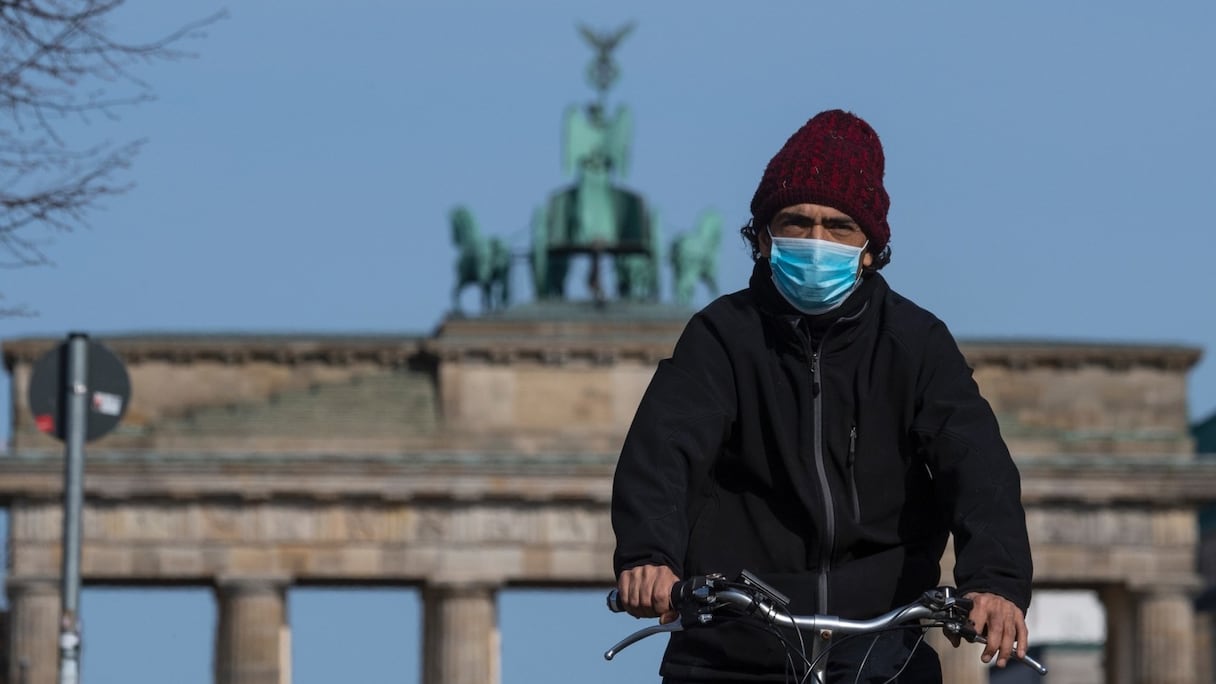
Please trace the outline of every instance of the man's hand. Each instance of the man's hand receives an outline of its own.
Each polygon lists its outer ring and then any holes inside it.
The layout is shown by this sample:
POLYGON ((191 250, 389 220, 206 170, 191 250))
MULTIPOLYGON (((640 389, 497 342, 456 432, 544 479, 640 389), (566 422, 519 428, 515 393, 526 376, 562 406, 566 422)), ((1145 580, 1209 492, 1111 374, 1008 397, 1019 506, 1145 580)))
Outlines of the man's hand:
POLYGON ((631 568, 622 572, 618 581, 618 593, 623 606, 628 613, 638 618, 648 618, 659 617, 661 625, 678 619, 678 613, 672 609, 670 598, 672 586, 680 580, 668 566, 645 565, 631 568))
POLYGON ((972 592, 965 595, 973 601, 970 618, 976 631, 986 636, 987 643, 981 656, 982 662, 989 663, 996 656, 996 666, 1004 668, 1012 656, 1016 644, 1018 658, 1025 657, 1028 646, 1028 631, 1022 611, 1014 604, 1001 596, 989 593, 972 592))

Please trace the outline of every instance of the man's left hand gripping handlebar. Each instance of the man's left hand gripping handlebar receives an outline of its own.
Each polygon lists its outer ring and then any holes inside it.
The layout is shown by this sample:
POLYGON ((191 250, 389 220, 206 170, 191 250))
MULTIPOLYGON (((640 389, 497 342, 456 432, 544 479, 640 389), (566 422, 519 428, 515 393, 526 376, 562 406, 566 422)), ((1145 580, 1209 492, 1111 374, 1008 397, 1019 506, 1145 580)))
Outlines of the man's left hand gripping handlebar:
POLYGON ((672 608, 670 592, 679 579, 669 567, 660 565, 643 565, 627 569, 620 574, 617 585, 620 603, 629 614, 639 618, 659 618, 661 625, 677 620, 680 614, 672 608))

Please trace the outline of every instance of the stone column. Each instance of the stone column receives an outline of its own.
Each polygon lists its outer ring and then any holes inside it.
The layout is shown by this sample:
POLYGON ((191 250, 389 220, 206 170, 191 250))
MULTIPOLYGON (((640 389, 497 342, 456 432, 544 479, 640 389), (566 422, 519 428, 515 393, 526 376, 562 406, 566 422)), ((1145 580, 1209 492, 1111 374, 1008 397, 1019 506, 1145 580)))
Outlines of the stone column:
POLYGON ((285 590, 289 582, 282 579, 242 579, 222 579, 217 584, 218 619, 215 652, 214 671, 216 684, 288 684, 290 680, 290 662, 289 631, 286 618, 285 590))
POLYGON ((1216 681, 1216 668, 1213 661, 1213 618, 1211 613, 1205 612, 1197 612, 1195 618, 1195 643, 1197 663, 1196 670, 1196 682, 1209 682, 1216 681))
POLYGON ((1137 608, 1139 644, 1138 681, 1142 684, 1199 684, 1196 675, 1197 660, 1193 630, 1195 617, 1192 602, 1185 591, 1162 589, 1140 595, 1137 608))
POLYGON ((1138 645, 1138 638, 1136 602, 1128 589, 1121 585, 1110 585, 1100 589, 1099 594, 1102 601, 1106 617, 1106 642, 1104 650, 1104 663, 1105 679, 1107 684, 1136 684, 1136 661, 1138 645))
POLYGON ((9 670, 7 674, 9 684, 32 684, 57 681, 59 660, 59 623, 61 616, 60 583, 58 579, 42 579, 32 580, 10 579, 7 584, 9 601, 10 639, 8 646, 9 670))
POLYGON ((453 585, 431 584, 423 589, 424 612, 423 675, 422 681, 426 684, 498 684, 500 680, 499 654, 500 645, 494 587, 487 585, 453 585))

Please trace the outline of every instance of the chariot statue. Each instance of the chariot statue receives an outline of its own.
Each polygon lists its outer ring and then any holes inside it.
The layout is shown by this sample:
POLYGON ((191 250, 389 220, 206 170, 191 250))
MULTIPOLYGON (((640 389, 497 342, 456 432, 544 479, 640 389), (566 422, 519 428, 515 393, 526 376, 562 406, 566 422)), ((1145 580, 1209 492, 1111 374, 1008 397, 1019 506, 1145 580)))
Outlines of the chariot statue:
MULTIPOLYGON (((690 305, 697 286, 703 283, 716 295, 715 275, 723 220, 714 212, 705 212, 692 230, 678 236, 669 244, 670 252, 665 258, 658 217, 642 196, 621 184, 629 169, 633 127, 632 113, 625 105, 608 106, 607 94, 620 75, 611 53, 634 28, 632 23, 614 31, 597 32, 581 25, 578 30, 596 52, 586 74, 597 96, 589 102, 567 108, 563 118, 562 169, 571 182, 551 193, 545 202, 534 210, 530 226, 531 246, 513 252, 501 238, 483 236, 469 208, 457 206, 450 215, 452 238, 458 250, 456 265, 457 281, 452 293, 453 312, 459 314, 461 292, 472 285, 480 289, 484 313, 501 312, 510 305, 510 268, 516 257, 529 261, 535 290, 541 309, 559 310, 552 300, 567 300, 566 283, 572 260, 588 259, 588 288, 596 305, 604 305, 611 295, 625 302, 645 302, 625 309, 654 310, 664 308, 660 301, 660 264, 670 263, 674 276, 672 283, 676 303, 683 307, 690 305), (610 262, 616 291, 608 293, 602 268, 605 261, 610 262)), ((514 315, 524 315, 526 307, 520 307, 514 315)))
POLYGON ((582 107, 574 106, 567 109, 564 119, 563 170, 573 177, 573 183, 554 192, 545 205, 535 211, 532 222, 532 268, 538 299, 564 298, 566 277, 572 257, 585 256, 591 259, 588 287, 596 301, 603 301, 607 296, 601 280, 601 260, 609 256, 613 262, 617 296, 622 299, 655 300, 659 294, 660 239, 657 221, 641 195, 617 184, 627 174, 632 133, 632 116, 628 108, 619 104, 610 114, 605 97, 620 73, 610 54, 634 26, 630 24, 613 32, 597 33, 581 25, 580 32, 597 52, 587 74, 598 98, 582 107))

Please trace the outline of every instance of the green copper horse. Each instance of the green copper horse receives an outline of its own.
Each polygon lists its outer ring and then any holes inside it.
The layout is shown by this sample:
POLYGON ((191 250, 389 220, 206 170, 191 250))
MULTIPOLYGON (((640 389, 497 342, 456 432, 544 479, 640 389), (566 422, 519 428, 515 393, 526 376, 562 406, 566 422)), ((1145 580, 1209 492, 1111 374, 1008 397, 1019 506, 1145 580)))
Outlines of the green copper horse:
POLYGON ((471 212, 465 206, 458 206, 451 211, 450 218, 453 242, 459 248, 456 265, 457 281, 452 293, 452 311, 460 312, 460 293, 467 285, 476 285, 481 289, 483 312, 505 309, 510 301, 509 274, 511 259, 510 252, 500 239, 483 237, 471 212))
POLYGON ((673 288, 676 302, 686 306, 691 304, 696 285, 701 282, 705 283, 713 296, 717 294, 716 276, 717 272, 717 260, 723 224, 723 220, 718 213, 711 210, 702 214, 694 230, 679 236, 673 241, 670 250, 670 259, 674 274, 673 288))

